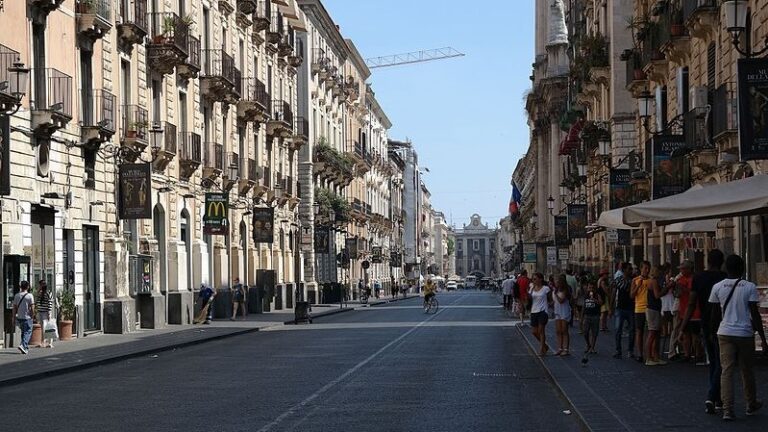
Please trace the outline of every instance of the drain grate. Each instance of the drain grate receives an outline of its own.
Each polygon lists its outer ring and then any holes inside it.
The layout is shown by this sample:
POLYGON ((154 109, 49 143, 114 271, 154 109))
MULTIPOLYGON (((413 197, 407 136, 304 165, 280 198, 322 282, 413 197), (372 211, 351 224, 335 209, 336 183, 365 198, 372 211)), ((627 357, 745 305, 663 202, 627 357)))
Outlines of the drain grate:
POLYGON ((472 376, 475 377, 511 377, 518 378, 517 374, 513 373, 481 373, 473 372, 472 376))

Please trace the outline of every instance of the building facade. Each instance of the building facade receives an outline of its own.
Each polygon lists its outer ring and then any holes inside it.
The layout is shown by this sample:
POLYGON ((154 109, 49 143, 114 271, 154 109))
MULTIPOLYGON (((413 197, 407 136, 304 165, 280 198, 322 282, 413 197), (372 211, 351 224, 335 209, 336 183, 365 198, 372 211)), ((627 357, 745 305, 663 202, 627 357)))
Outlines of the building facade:
POLYGON ((497 230, 483 223, 480 215, 474 214, 471 218, 469 224, 464 224, 462 228, 455 230, 455 266, 457 275, 463 277, 470 275, 481 277, 496 277, 499 273, 496 255, 497 230))

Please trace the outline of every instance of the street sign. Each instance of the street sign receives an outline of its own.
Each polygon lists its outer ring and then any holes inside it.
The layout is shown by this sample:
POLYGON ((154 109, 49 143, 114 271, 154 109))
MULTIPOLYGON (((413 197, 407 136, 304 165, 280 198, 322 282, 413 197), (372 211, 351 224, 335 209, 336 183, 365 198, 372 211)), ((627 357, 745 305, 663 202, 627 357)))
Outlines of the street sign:
POLYGON ((560 248, 558 251, 558 259, 561 261, 567 262, 570 258, 569 249, 565 248, 560 248))
POLYGON ((606 242, 611 244, 616 243, 618 243, 619 238, 618 231, 617 229, 606 229, 606 242))
POLYGON ((557 265, 557 247, 555 246, 547 246, 546 250, 547 258, 547 265, 553 266, 557 265))
POLYGON ((523 243, 523 263, 537 263, 537 252, 535 243, 523 243))

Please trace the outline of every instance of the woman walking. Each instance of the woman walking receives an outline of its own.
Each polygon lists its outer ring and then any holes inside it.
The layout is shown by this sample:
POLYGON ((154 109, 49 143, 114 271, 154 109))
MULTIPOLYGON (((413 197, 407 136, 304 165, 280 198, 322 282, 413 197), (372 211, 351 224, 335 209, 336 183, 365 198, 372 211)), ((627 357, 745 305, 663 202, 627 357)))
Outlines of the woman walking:
POLYGON ((551 288, 544 284, 545 279, 543 273, 534 273, 530 295, 532 299, 531 316, 532 335, 540 342, 540 350, 539 355, 544 356, 548 353, 549 347, 546 342, 546 325, 548 321, 548 316, 547 309, 552 303, 551 288))
POLYGON ((601 308, 604 302, 604 298, 597 289, 596 282, 588 278, 585 291, 583 315, 584 321, 583 328, 586 345, 585 353, 597 354, 596 347, 596 343, 599 330, 601 308))
POLYGON ((569 325, 572 315, 570 286, 569 288, 565 275, 561 274, 558 278, 555 285, 554 308, 555 322, 558 345, 558 350, 556 355, 563 356, 569 355, 570 344, 569 325))
POLYGON ((646 323, 648 331, 646 352, 648 353, 645 365, 651 366, 666 365, 665 361, 661 360, 659 351, 659 335, 661 328, 661 317, 662 299, 666 292, 666 285, 665 280, 666 266, 653 266, 650 272, 650 284, 647 293, 646 323))
POLYGON ((53 308, 53 302, 51 293, 49 290, 45 281, 41 280, 39 283, 39 288, 36 307, 38 314, 38 321, 42 328, 44 334, 43 338, 42 347, 53 348, 54 334, 48 339, 44 338, 50 334, 45 332, 46 323, 51 320, 51 312, 53 308))

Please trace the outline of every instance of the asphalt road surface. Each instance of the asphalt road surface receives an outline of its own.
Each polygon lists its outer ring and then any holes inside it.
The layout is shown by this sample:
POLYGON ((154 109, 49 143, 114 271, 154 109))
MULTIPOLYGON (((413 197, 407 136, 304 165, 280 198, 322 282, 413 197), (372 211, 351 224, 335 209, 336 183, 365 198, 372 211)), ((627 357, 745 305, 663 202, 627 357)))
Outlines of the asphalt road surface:
POLYGON ((576 416, 563 412, 570 409, 548 380, 516 330, 489 292, 469 292, 439 293, 441 308, 436 315, 424 315, 418 298, 317 319, 314 324, 282 327, 39 380, 0 389, 4 422, 2 431, 451 431, 574 431, 583 429, 576 416))

